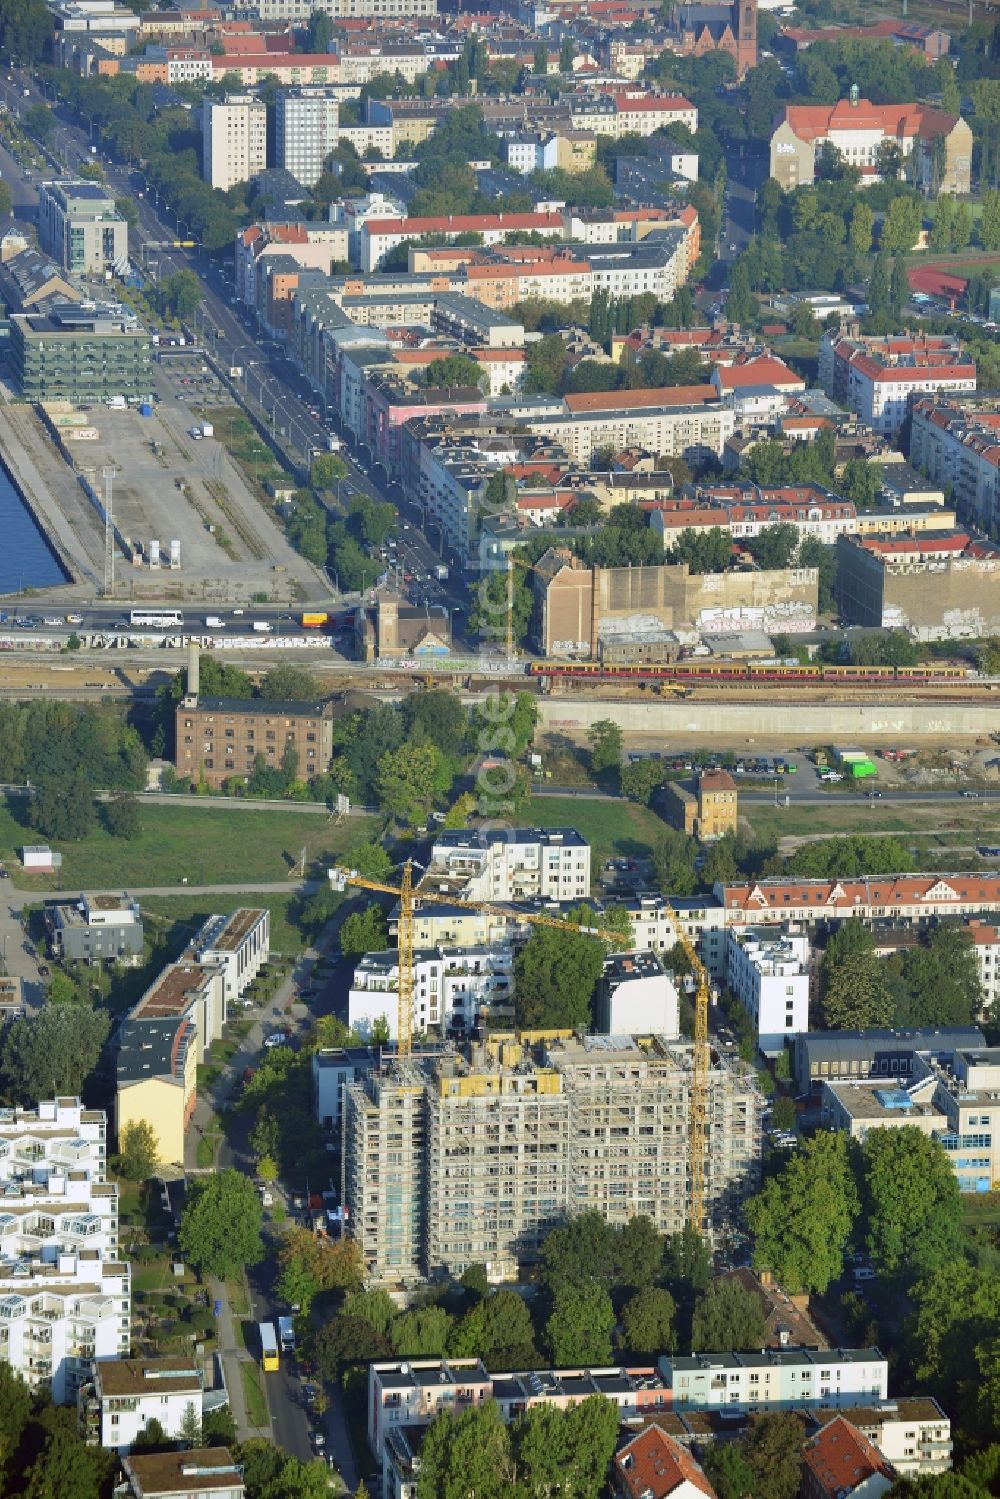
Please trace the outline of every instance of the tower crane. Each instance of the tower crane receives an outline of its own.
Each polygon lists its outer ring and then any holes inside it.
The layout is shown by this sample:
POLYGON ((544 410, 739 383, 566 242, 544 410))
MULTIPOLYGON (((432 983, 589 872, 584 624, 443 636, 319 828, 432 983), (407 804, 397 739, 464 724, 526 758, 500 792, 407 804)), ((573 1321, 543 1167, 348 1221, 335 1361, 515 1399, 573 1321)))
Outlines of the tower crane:
MULTIPOLYGON (((404 861, 399 886, 363 877, 356 871, 335 865, 327 874, 333 889, 343 891, 348 886, 394 896, 400 902, 397 934, 398 956, 397 1045, 399 1056, 408 1056, 412 1048, 414 969, 414 916, 417 903, 452 906, 521 921, 531 925, 596 936, 620 945, 623 933, 597 926, 580 926, 551 915, 515 910, 508 906, 421 891, 413 883, 413 860, 404 861)), ((675 936, 692 969, 695 980, 693 1068, 690 1101, 690 1193, 688 1222, 700 1235, 705 1232, 705 1173, 707 1150, 707 1081, 709 1061, 708 1022, 710 991, 709 974, 690 939, 671 912, 669 919, 675 936)))

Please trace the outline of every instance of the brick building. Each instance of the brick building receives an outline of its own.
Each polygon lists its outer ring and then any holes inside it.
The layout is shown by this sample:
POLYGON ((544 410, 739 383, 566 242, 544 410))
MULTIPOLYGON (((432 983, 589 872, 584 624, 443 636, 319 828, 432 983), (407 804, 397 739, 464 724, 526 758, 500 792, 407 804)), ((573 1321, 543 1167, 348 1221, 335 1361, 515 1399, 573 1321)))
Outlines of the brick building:
POLYGON ((324 701, 313 703, 214 697, 182 699, 175 716, 176 741, 175 762, 178 776, 195 781, 203 780, 213 789, 221 788, 230 778, 251 776, 259 756, 269 768, 280 768, 290 750, 297 756, 297 778, 308 780, 328 769, 332 755, 333 737, 332 702, 324 701))

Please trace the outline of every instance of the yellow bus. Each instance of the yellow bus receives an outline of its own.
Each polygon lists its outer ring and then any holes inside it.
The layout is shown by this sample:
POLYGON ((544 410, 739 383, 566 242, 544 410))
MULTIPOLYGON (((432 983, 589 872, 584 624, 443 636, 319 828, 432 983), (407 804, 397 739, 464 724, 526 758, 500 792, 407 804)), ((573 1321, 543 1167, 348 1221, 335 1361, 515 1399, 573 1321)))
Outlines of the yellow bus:
POLYGON ((269 1322, 262 1322, 259 1326, 259 1332, 261 1348, 261 1357, 262 1367, 265 1372, 275 1371, 279 1370, 279 1351, 274 1326, 269 1322))

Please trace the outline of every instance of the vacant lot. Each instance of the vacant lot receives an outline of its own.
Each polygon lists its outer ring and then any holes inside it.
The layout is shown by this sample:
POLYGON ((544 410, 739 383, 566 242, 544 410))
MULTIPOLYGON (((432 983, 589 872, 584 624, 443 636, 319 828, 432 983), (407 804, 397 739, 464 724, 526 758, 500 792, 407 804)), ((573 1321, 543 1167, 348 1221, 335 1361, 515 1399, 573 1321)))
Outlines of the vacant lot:
POLYGON ((665 830, 665 825, 655 813, 637 804, 615 799, 595 799, 584 796, 544 796, 531 798, 524 811, 514 822, 518 826, 575 828, 590 844, 601 863, 611 857, 645 857, 650 855, 665 830))
MULTIPOLYGON (((16 883, 31 889, 143 888, 152 886, 279 882, 286 877, 305 849, 307 869, 311 861, 337 855, 369 836, 370 820, 356 816, 338 826, 312 813, 253 811, 218 804, 174 805, 143 802, 140 797, 141 831, 133 840, 114 839, 100 827, 81 842, 56 845, 64 858, 61 870, 55 875, 26 875, 14 861, 14 849, 42 840, 13 816, 8 802, 0 806, 0 857, 8 860, 16 883)), ((14 802, 15 810, 22 811, 24 802, 14 802)))
POLYGON ((827 806, 798 805, 793 801, 788 808, 744 803, 741 812, 761 839, 817 837, 842 835, 891 833, 941 844, 989 842, 1000 843, 1000 809, 994 803, 924 802, 896 803, 864 800, 845 794, 827 806))

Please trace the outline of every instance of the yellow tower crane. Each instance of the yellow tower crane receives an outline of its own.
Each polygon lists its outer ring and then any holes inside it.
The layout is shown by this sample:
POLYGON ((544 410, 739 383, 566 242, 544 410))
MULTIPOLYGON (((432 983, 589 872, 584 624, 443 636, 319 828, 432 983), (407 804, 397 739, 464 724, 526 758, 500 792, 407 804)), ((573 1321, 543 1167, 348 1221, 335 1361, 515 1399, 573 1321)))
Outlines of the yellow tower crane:
MULTIPOLYGON (((532 925, 596 936, 621 945, 622 933, 600 927, 579 926, 556 917, 513 909, 507 906, 421 891, 413 884, 413 861, 407 858, 402 867, 402 878, 398 886, 361 877, 356 871, 337 866, 328 870, 332 888, 342 890, 349 886, 394 896, 400 901, 397 933, 398 957, 397 1047, 399 1056, 408 1056, 412 1050, 414 918, 417 903, 453 906, 517 920, 532 925)), ((688 1222, 700 1235, 705 1232, 705 1170, 707 1147, 708 1012, 710 999, 709 976, 691 940, 672 914, 670 920, 677 940, 689 962, 695 978, 693 1072, 690 1105, 690 1196, 688 1222)))

